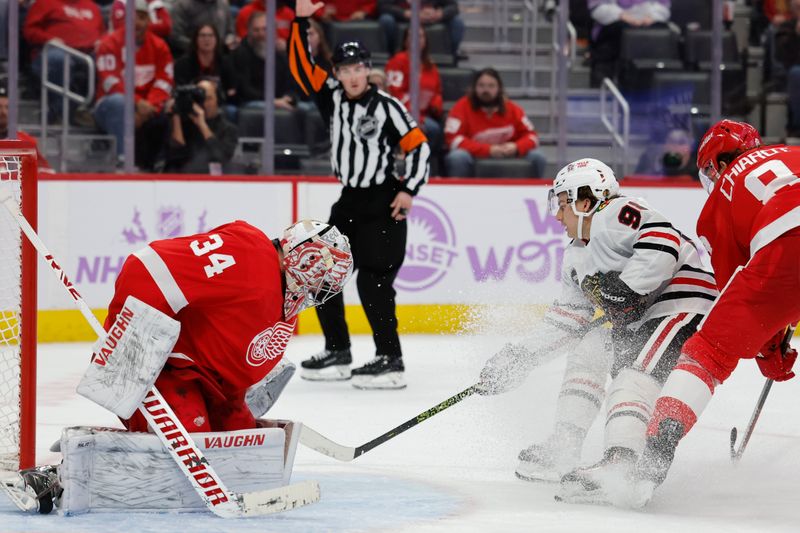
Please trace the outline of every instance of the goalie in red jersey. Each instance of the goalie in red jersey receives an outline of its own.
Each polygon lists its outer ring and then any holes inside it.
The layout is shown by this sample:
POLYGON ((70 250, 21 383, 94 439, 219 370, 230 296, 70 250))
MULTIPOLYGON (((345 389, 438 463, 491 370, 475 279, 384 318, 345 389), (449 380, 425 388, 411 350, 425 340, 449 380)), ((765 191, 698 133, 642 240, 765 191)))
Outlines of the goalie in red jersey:
MULTIPOLYGON (((220 226, 206 233, 154 242, 128 257, 117 280, 105 328, 110 329, 126 300, 131 295, 180 322, 180 335, 155 384, 189 432, 229 431, 256 427, 255 417, 244 398, 249 388, 263 380, 279 363, 294 329, 297 314, 304 309, 320 304, 340 292, 352 273, 352 259, 348 239, 333 226, 305 219, 287 228, 281 239, 270 240, 262 231, 243 221, 237 221, 220 226)), ((295 369, 289 364, 272 374, 282 374, 278 383, 273 383, 267 402, 272 404, 295 369)), ((130 431, 147 431, 147 423, 138 411, 124 423, 130 431)), ((270 406, 262 404, 255 416, 259 416, 270 406)))
POLYGON ((741 359, 755 358, 763 375, 778 382, 795 377, 792 368, 798 353, 781 342, 788 326, 800 320, 800 256, 800 148, 780 145, 762 146, 758 132, 748 124, 723 119, 707 132, 700 143, 697 159, 701 180, 710 194, 697 222, 697 232, 710 254, 720 295, 698 330, 684 345, 678 363, 663 387, 648 428, 648 445, 639 469, 644 484, 639 496, 641 505, 648 501, 654 488, 665 479, 679 441, 693 426, 713 395, 715 388, 728 378, 741 359))

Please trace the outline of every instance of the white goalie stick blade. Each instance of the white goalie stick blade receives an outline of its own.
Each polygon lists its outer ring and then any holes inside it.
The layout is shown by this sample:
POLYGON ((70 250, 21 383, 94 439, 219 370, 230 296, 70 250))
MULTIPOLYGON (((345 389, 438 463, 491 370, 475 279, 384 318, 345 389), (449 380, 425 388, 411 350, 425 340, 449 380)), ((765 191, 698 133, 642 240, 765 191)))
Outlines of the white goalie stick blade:
POLYGON ((242 516, 247 517, 266 515, 288 511, 320 500, 320 491, 319 484, 314 481, 304 481, 270 490, 240 494, 238 499, 242 510, 242 516))
POLYGON ((25 484, 20 474, 16 472, 0 472, 0 487, 7 496, 10 501, 20 510, 26 512, 34 511, 39 507, 35 497, 24 489, 25 484))
POLYGON ((305 446, 325 455, 340 461, 348 462, 353 460, 356 456, 356 448, 342 445, 335 442, 322 435, 305 424, 302 425, 299 442, 305 446))

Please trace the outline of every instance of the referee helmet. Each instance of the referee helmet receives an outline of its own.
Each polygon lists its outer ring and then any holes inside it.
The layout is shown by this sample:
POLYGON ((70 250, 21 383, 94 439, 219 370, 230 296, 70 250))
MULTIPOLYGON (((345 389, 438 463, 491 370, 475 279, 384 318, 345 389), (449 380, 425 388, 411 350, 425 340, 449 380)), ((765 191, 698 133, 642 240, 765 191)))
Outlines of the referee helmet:
POLYGON ((334 66, 363 63, 369 67, 371 55, 368 49, 358 40, 340 42, 336 47, 332 55, 332 62, 334 66))

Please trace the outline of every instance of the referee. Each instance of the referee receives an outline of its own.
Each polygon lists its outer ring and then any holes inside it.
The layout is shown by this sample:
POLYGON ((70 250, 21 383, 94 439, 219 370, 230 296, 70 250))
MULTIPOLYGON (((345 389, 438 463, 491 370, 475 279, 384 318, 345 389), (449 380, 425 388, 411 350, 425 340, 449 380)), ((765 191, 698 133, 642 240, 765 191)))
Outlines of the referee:
POLYGON ((376 357, 364 366, 351 370, 350 340, 344 312, 344 301, 341 293, 316 309, 325 337, 325 349, 302 363, 301 378, 320 381, 352 379, 353 387, 368 389, 395 389, 405 387, 402 353, 397 331, 394 280, 404 260, 407 231, 406 215, 411 207, 413 198, 428 178, 430 149, 425 136, 400 102, 368 83, 371 53, 358 41, 340 43, 333 52, 334 79, 313 62, 307 41, 308 17, 325 4, 308 0, 296 0, 296 11, 289 42, 289 68, 301 90, 309 96, 313 95, 330 132, 332 170, 343 186, 340 198, 332 207, 329 221, 349 237, 357 275, 357 289, 376 344, 376 357), (405 176, 394 176, 395 154, 399 148, 405 155, 405 176))

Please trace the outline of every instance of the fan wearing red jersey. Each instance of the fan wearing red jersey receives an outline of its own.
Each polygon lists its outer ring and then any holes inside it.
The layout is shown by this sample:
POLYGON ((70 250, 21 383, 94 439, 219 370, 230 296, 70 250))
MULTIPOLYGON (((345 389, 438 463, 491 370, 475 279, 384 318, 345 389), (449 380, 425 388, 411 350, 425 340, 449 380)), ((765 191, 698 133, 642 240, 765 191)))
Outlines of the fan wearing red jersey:
POLYGON ((800 148, 780 145, 764 147, 756 130, 748 124, 724 120, 712 127, 701 140, 697 160, 701 179, 710 193, 697 222, 697 232, 710 254, 720 295, 698 330, 684 345, 677 365, 665 384, 648 427, 648 444, 640 470, 647 486, 642 493, 645 504, 654 488, 664 480, 679 441, 693 426, 713 395, 715 388, 728 378, 741 359, 755 358, 763 375, 778 382, 793 378, 792 366, 798 354, 792 348, 782 354, 781 339, 787 326, 800 320, 800 262, 798 258, 800 241, 800 148))
MULTIPOLYGON (((105 326, 111 328, 128 296, 133 296, 180 322, 180 334, 171 354, 155 384, 189 432, 237 430, 256 428, 255 418, 244 399, 249 387, 259 382, 279 363, 294 329, 297 314, 304 309, 320 304, 340 292, 352 273, 352 259, 348 239, 333 226, 305 219, 287 228, 280 240, 271 240, 260 230, 243 221, 231 222, 201 234, 153 242, 128 257, 118 277, 105 326)), ((147 424, 139 412, 124 422, 130 431, 147 431, 147 424)))

